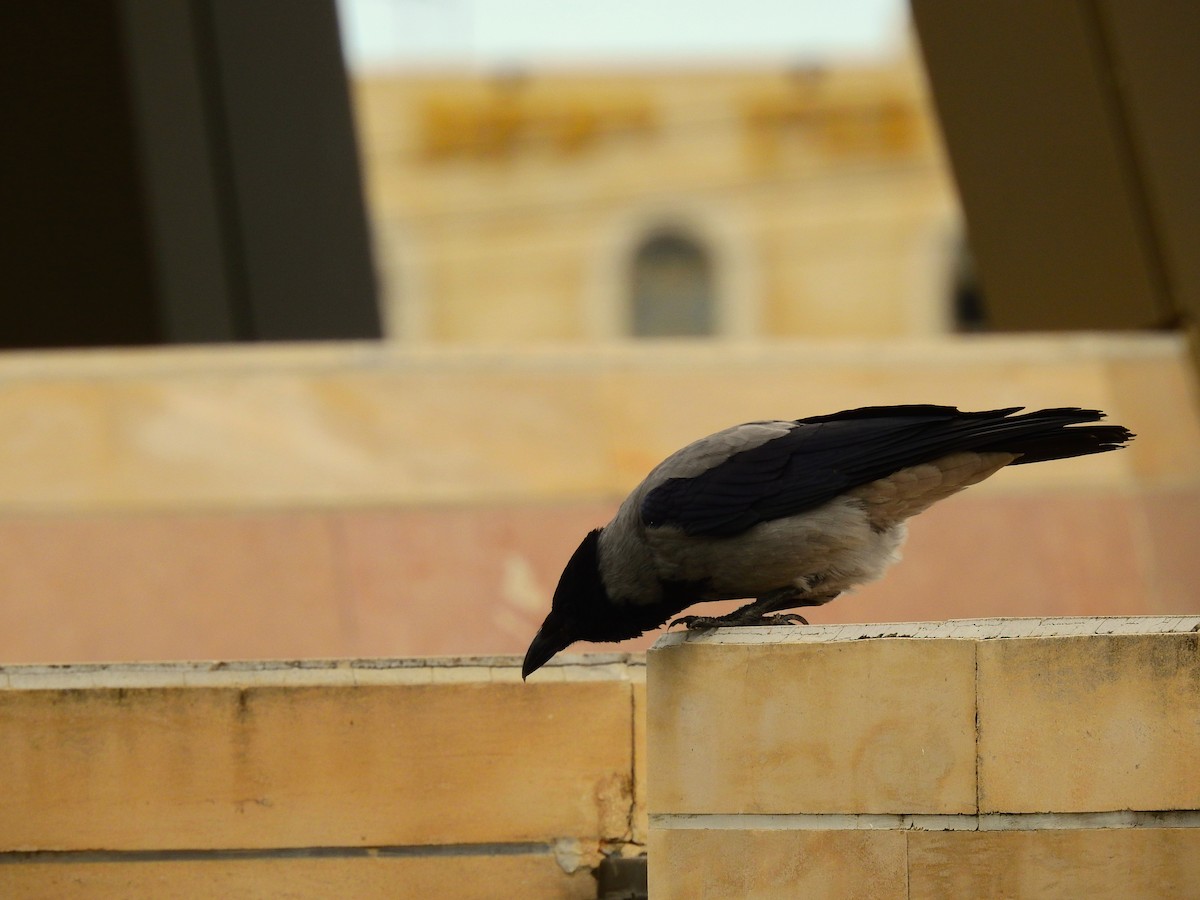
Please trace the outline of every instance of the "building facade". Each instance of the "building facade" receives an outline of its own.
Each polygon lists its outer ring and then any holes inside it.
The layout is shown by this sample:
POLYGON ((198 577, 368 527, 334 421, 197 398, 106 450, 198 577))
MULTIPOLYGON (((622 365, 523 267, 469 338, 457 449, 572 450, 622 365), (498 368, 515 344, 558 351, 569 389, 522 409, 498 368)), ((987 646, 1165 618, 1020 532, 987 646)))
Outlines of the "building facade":
POLYGON ((951 289, 959 229, 953 195, 915 66, 903 59, 895 64, 795 70, 738 70, 376 74, 360 78, 354 88, 388 334, 401 342, 483 344, 600 341, 633 337, 709 336, 730 338, 930 335, 952 328, 951 289))

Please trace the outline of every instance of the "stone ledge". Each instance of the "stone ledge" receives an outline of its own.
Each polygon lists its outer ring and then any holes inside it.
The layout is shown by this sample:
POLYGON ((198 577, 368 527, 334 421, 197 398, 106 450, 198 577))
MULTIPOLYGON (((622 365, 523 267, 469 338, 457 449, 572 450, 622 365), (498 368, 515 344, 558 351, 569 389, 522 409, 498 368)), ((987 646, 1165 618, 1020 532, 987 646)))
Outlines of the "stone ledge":
POLYGON ((895 638, 941 640, 988 640, 1013 638, 1068 637, 1095 635, 1127 635, 1172 634, 1200 632, 1200 616, 1051 617, 952 620, 908 623, 848 624, 727 628, 704 631, 670 631, 656 642, 653 649, 657 650, 685 644, 753 644, 768 645, 831 642, 895 638))
MULTIPOLYGON (((502 656, 345 659, 196 661, 128 663, 0 665, 0 691, 72 690, 76 689, 343 686, 435 684, 470 682, 485 683, 520 683, 521 656, 502 656)), ((625 681, 641 685, 645 680, 645 654, 637 653, 563 654, 557 656, 539 672, 538 683, 609 681, 625 681)))
POLYGON ((657 896, 1055 896, 1179 896, 1178 885, 1194 883, 1200 836, 1200 783, 1194 778, 1200 735, 1200 615, 1161 617, 995 619, 868 625, 728 629, 667 635, 648 653, 648 765, 651 886, 657 896), (709 876, 729 891, 706 894, 703 885, 709 876), (1147 884, 1172 886, 1156 894, 1130 889, 1147 884))
MULTIPOLYGON (((636 791, 642 790, 640 732, 635 721, 641 710, 640 666, 615 653, 590 666, 578 656, 552 668, 562 678, 522 685, 516 658, 474 659, 475 665, 405 660, 6 667, 0 702, 0 854, 33 851, 235 851, 259 849, 429 847, 431 854, 466 845, 548 844, 572 837, 589 864, 598 860, 601 847, 636 840, 645 829, 636 791)), ((9 857, 0 861, 31 865, 38 860, 9 857)))

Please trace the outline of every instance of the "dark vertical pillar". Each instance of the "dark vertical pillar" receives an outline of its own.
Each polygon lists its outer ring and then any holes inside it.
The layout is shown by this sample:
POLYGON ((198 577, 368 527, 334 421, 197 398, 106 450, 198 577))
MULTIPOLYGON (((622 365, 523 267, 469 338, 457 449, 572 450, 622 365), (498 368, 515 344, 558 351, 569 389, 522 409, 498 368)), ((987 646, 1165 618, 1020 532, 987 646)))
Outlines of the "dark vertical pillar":
POLYGON ((0 10, 0 77, 4 92, 0 138, 0 300, 0 347, 63 347, 211 341, 376 338, 381 332, 348 86, 333 0, 65 0, 6 4, 0 10))
POLYGON ((119 17, 114 2, 6 4, 0 16, 0 222, 0 347, 15 348, 148 344, 160 341, 161 333, 148 248, 119 17))

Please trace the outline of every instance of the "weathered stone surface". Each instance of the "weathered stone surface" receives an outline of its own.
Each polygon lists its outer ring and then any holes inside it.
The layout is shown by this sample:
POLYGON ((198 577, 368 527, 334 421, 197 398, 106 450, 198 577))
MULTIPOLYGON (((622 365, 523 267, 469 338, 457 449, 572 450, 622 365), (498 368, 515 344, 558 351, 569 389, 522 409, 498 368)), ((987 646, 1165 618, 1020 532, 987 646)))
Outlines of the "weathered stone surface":
POLYGON ((1030 831, 956 832, 909 832, 909 897, 954 900, 972 897, 1044 898, 1048 900, 1074 900, 1082 897, 1175 899, 1195 896, 1200 882, 1200 828, 1100 828, 1079 830, 1057 829, 1030 831))
POLYGON ((0 690, 0 850, 119 850, 344 847, 552 841, 567 836, 591 842, 626 839, 632 813, 632 684, 619 679, 521 684, 511 666, 513 680, 448 680, 430 681, 352 684, 353 670, 315 671, 309 684, 287 684, 245 671, 242 686, 140 686, 136 671, 122 683, 102 674, 105 685, 38 689, 25 686, 0 690))
POLYGON ((651 651, 648 689, 652 711, 648 721, 650 812, 658 813, 967 813, 975 810, 975 663, 973 641, 886 639, 804 644, 737 644, 683 643, 651 651))
POLYGON ((897 831, 842 831, 654 829, 649 847, 651 866, 650 895, 657 900, 729 900, 743 897, 758 900, 791 900, 802 897, 877 900, 903 900, 909 896, 905 889, 906 850, 904 833, 897 831))
POLYGON ((208 900, 215 897, 285 897, 297 900, 325 900, 332 897, 351 897, 365 900, 493 900, 498 897, 535 898, 539 900, 593 900, 597 884, 587 869, 567 875, 550 855, 527 855, 411 858, 383 857, 337 858, 198 859, 166 861, 38 862, 0 865, 0 895, 9 900, 126 900, 131 897, 171 898, 175 900, 208 900))
POLYGON ((1189 897, 1200 882, 1200 791, 1195 762, 1200 756, 1200 616, 1093 618, 1080 617, 734 629, 663 637, 648 657, 651 884, 665 897, 893 896, 918 898, 1007 897, 1189 897))
POLYGON ((1171 810, 1200 808, 1200 779, 1197 775, 1200 741, 1200 633, 1046 637, 979 643, 979 779, 981 812, 1078 812, 1119 810, 1171 810))

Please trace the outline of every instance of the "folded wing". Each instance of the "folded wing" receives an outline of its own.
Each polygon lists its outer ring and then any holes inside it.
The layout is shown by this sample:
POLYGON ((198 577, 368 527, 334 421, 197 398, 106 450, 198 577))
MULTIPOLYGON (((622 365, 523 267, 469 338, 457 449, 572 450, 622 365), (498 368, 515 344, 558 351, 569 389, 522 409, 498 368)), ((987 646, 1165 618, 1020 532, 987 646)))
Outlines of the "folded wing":
MULTIPOLYGON (((1014 464, 1077 456, 1117 449, 1133 436, 1120 426, 1094 424, 1104 416, 1099 411, 1074 408, 1052 409, 1017 415, 1021 407, 966 413, 952 407, 929 405, 869 407, 797 420, 771 439, 731 455, 693 475, 669 478, 646 494, 640 510, 646 526, 676 526, 688 534, 718 537, 737 535, 759 523, 803 513, 845 493, 905 470, 962 452, 1012 454, 1014 464)), ((702 446, 693 445, 680 453, 703 452, 702 446)))

